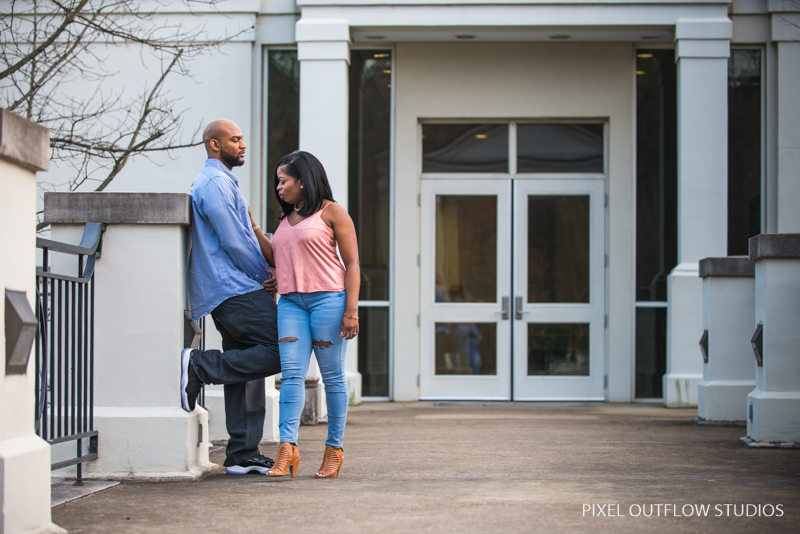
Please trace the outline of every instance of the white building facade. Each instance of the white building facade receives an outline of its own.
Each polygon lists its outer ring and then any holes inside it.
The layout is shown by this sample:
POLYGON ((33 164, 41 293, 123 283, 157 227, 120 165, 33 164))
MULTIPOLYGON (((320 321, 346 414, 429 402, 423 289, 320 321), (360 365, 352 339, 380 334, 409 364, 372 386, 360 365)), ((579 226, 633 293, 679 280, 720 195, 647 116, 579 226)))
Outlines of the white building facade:
MULTIPOLYGON (((232 0, 201 16, 220 28, 254 24, 254 30, 221 47, 218 55, 196 60, 195 85, 176 86, 193 117, 207 121, 222 115, 239 123, 249 144, 247 165, 236 173, 256 215, 269 232, 277 223, 272 177, 277 159, 296 148, 314 153, 325 165, 336 199, 350 210, 358 231, 362 265, 361 334, 351 350, 350 375, 361 374, 363 400, 574 400, 624 402, 655 398, 670 406, 695 405, 702 374, 702 284, 697 265, 702 258, 747 254, 747 238, 759 233, 800 232, 800 106, 800 5, 789 0, 576 1, 407 0, 232 0)), ((149 171, 148 162, 134 163, 108 189, 120 191, 187 191, 203 160, 202 149, 191 149, 149 171)))

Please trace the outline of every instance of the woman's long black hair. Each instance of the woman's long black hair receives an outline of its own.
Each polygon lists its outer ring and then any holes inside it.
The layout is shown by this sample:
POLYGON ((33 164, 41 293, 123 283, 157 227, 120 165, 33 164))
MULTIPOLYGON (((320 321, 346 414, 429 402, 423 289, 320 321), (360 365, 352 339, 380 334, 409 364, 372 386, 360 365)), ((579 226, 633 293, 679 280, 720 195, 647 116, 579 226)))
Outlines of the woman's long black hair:
POLYGON ((328 179, 324 168, 319 160, 312 154, 302 151, 296 151, 282 157, 275 168, 274 177, 274 190, 276 198, 282 207, 283 213, 279 219, 282 219, 294 210, 294 205, 283 201, 278 194, 277 188, 279 181, 277 170, 283 166, 284 173, 300 181, 303 186, 304 200, 304 206, 298 211, 299 215, 306 216, 314 213, 322 207, 325 200, 334 201, 328 179))

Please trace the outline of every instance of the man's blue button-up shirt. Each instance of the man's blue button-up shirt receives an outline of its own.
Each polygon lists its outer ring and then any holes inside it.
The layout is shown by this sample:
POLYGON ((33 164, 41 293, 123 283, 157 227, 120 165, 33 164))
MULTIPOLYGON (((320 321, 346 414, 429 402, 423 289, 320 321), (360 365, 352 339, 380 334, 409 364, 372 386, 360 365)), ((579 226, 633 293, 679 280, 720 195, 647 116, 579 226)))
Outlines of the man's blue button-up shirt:
POLYGON ((221 303, 229 298, 263 289, 260 283, 269 278, 268 267, 250 224, 247 204, 239 189, 235 176, 217 159, 208 159, 202 172, 197 176, 190 190, 192 202, 192 249, 189 264, 189 294, 192 312, 192 320, 196 320, 208 314, 221 303))

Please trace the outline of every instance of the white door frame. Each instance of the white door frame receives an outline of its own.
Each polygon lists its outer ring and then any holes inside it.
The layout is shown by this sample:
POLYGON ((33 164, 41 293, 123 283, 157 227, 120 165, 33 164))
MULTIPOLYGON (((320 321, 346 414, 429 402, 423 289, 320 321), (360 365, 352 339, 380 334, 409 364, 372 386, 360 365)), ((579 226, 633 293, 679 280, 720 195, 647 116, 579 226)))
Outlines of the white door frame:
POLYGON ((514 183, 514 275, 513 286, 514 322, 513 369, 514 383, 513 396, 515 401, 605 401, 605 232, 605 183, 603 179, 565 179, 533 180, 517 179, 514 183), (589 267, 590 287, 589 303, 527 303, 527 258, 528 236, 528 195, 588 195, 590 203, 589 222, 589 267), (589 376, 527 376, 527 327, 528 323, 578 323, 589 324, 589 376))
POLYGON ((511 284, 511 256, 508 252, 508 245, 511 241, 511 210, 506 208, 511 205, 511 182, 507 180, 481 180, 470 179, 456 180, 451 178, 446 180, 422 180, 421 210, 422 224, 420 265, 421 269, 420 286, 420 400, 511 400, 511 323, 510 310, 504 315, 502 311, 503 303, 508 301, 511 284), (435 228, 437 195, 493 195, 497 197, 497 288, 496 301, 491 303, 435 302, 436 234, 435 228), (437 375, 435 371, 435 323, 447 322, 496 323, 496 344, 497 366, 495 375, 437 375))

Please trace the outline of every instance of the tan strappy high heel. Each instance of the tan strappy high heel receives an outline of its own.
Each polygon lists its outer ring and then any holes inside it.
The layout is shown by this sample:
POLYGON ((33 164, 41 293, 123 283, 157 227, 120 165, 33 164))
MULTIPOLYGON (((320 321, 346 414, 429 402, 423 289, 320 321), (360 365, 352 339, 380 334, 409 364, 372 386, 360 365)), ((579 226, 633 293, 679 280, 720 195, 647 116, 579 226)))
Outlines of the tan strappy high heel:
POLYGON ((326 446, 322 464, 315 476, 315 478, 334 478, 338 476, 343 460, 343 448, 338 449, 331 446, 326 446))
POLYGON ((274 465, 266 474, 266 476, 285 476, 288 471, 293 479, 296 474, 300 459, 299 450, 297 446, 287 442, 281 442, 279 447, 274 465))

